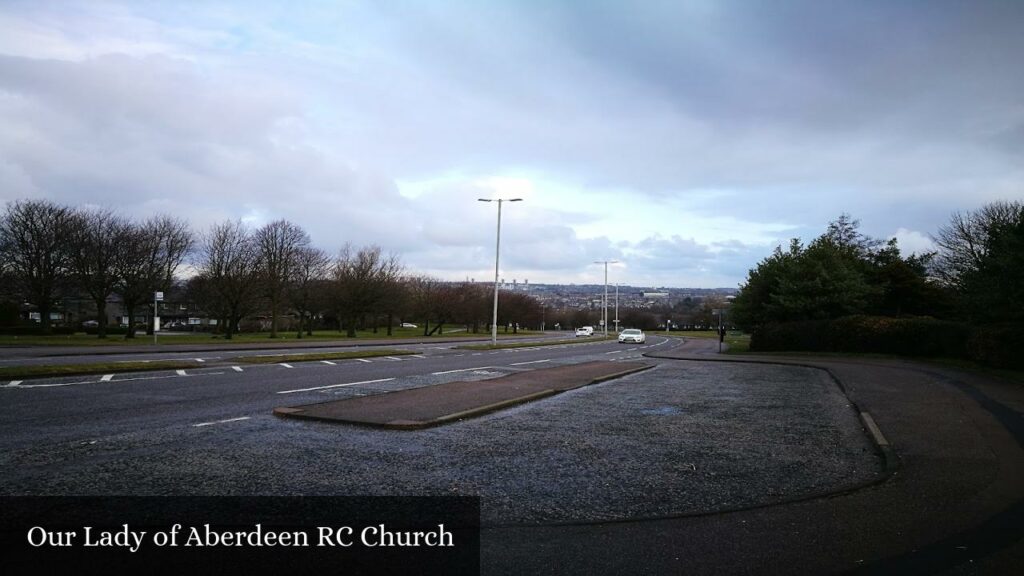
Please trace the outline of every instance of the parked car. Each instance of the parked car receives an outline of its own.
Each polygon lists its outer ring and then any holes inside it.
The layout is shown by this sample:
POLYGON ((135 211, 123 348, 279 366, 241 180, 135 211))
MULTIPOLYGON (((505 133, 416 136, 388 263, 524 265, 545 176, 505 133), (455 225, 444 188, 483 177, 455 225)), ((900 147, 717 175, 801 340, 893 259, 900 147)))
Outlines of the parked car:
POLYGON ((401 326, 403 328, 417 328, 419 327, 415 324, 409 323, 402 323, 401 326))
POLYGON ((88 320, 83 322, 82 323, 82 327, 85 328, 95 328, 99 326, 99 325, 98 321, 94 320, 88 320))
POLYGON ((577 329, 575 334, 577 337, 584 336, 592 336, 594 332, 593 327, 589 326, 584 326, 577 329))
POLYGON ((618 343, 644 343, 646 339, 644 332, 638 329, 625 329, 620 334, 618 338, 618 343))

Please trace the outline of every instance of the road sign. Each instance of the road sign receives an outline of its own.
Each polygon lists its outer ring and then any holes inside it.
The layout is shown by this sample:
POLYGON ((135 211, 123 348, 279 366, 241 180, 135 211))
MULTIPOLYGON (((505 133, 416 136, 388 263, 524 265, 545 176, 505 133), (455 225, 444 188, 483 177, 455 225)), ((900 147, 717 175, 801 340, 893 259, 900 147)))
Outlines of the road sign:
POLYGON ((164 293, 159 291, 154 293, 154 300, 159 301, 163 301, 164 297, 164 293))

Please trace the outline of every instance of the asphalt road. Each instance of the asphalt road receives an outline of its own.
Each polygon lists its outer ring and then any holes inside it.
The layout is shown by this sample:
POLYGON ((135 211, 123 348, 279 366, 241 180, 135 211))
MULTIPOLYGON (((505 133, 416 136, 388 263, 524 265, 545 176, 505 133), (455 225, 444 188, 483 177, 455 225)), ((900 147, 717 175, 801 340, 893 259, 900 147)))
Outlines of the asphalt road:
POLYGON ((720 363, 712 341, 679 342, 652 335, 645 347, 606 342, 482 352, 455 349, 453 344, 420 344, 416 356, 249 366, 210 360, 185 371, 33 380, 0 388, 0 494, 180 495, 473 494, 482 496, 484 573, 840 573, 859 569, 877 573, 1001 573, 1020 556, 1020 531, 988 527, 992 519, 1020 507, 1024 463, 1019 444, 993 414, 1006 408, 1009 423, 1020 421, 1020 391, 907 363, 796 360, 829 370, 785 363, 787 358, 768 358, 772 364, 720 363), (385 431, 272 417, 272 408, 462 380, 493 378, 504 374, 596 359, 638 361, 643 353, 690 358, 681 360, 644 358, 656 369, 455 424, 422 431, 385 431), (857 416, 869 409, 899 454, 900 468, 888 477, 857 416))

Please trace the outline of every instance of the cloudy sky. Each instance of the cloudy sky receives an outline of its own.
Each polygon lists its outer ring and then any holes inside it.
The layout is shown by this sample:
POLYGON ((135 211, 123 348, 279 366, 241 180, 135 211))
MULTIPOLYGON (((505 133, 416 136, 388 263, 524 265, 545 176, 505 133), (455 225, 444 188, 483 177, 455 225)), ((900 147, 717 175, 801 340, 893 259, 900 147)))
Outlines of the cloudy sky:
POLYGON ((1024 1, 623 1, 223 2, 2 0, 0 14, 0 199, 47 198, 68 204, 109 206, 139 218, 162 212, 188 217, 198 231, 221 219, 241 219, 255 226, 283 217, 306 227, 316 244, 333 252, 346 243, 379 245, 401 256, 407 268, 449 279, 492 278, 496 208, 479 197, 522 197, 503 208, 502 277, 539 282, 594 282, 603 276, 595 260, 618 259, 610 280, 640 286, 735 287, 758 261, 790 237, 813 238, 843 211, 859 219, 868 235, 899 238, 906 252, 926 250, 932 233, 953 214, 998 199, 1024 200, 1024 1))

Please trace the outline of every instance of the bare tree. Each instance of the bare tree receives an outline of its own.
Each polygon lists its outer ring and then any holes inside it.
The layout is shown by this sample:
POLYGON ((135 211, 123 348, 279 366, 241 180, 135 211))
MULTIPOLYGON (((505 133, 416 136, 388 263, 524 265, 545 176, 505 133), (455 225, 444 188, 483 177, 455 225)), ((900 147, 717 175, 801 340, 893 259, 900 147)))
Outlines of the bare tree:
POLYGON ((106 338, 107 320, 107 298, 111 295, 118 283, 119 259, 124 247, 128 243, 131 224, 124 218, 107 209, 97 209, 77 213, 72 231, 73 237, 71 256, 72 265, 80 288, 84 290, 93 300, 97 308, 98 338, 106 338))
POLYGON ((165 215, 160 215, 149 219, 145 223, 133 225, 125 232, 116 267, 117 282, 114 290, 121 295, 125 310, 129 318, 126 338, 135 338, 134 326, 135 310, 149 302, 154 292, 169 289, 175 273, 191 250, 194 240, 187 223, 182 220, 165 215))
POLYGON ((224 323, 225 339, 231 339, 241 319, 256 307, 258 296, 262 289, 260 283, 259 248, 253 236, 240 221, 227 221, 213 226, 204 238, 198 264, 200 278, 197 283, 205 293, 207 301, 224 323))
POLYGON ((255 234, 255 241, 260 252, 260 261, 265 293, 269 301, 271 312, 271 338, 277 338, 278 318, 280 307, 288 281, 296 266, 296 260, 300 251, 310 246, 311 242, 307 233, 300 227, 286 220, 278 220, 262 227, 255 234))
POLYGON ((376 311, 386 297, 389 284, 398 280, 401 274, 401 266, 395 256, 384 256, 378 246, 364 247, 355 252, 351 246, 346 246, 342 251, 335 265, 334 274, 334 295, 335 307, 349 337, 355 337, 357 321, 364 315, 376 311))
POLYGON ((304 324, 308 335, 312 335, 312 314, 318 303, 322 300, 323 284, 329 275, 331 263, 329 258, 322 250, 309 246, 303 246, 296 252, 293 269, 287 287, 286 293, 293 307, 299 316, 299 321, 297 337, 302 338, 304 324))
POLYGON ((0 223, 0 254, 25 297, 38 308, 42 333, 50 333, 50 316, 57 293, 71 274, 71 248, 74 212, 69 208, 42 199, 10 202, 0 223))
POLYGON ((954 214, 948 225, 940 227, 933 240, 939 248, 932 272, 944 285, 961 290, 964 277, 979 269, 987 256, 989 235, 995 229, 1024 220, 1024 203, 1017 201, 1011 202, 999 201, 986 205, 978 211, 954 214))

